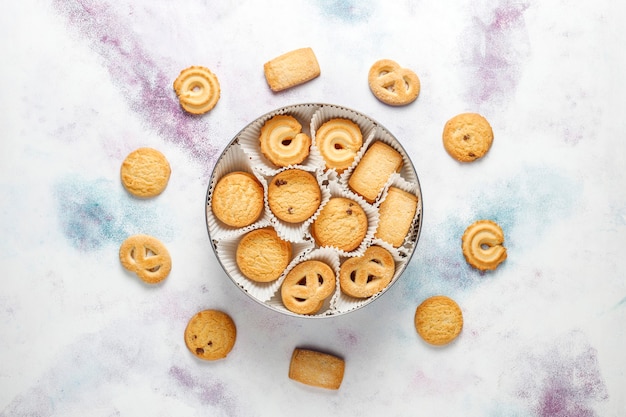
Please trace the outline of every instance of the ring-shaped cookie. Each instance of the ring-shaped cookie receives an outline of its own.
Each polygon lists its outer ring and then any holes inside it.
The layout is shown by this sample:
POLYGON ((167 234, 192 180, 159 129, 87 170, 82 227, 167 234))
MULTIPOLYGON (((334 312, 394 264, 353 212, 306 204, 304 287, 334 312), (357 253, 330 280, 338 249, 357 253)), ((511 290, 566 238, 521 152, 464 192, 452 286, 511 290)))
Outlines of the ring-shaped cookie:
POLYGON ((395 272, 395 262, 390 252, 379 246, 370 246, 362 256, 347 259, 341 266, 340 271, 339 278, 341 290, 348 295, 357 298, 367 298, 383 290, 390 282, 395 272))
POLYGON ((350 120, 339 118, 335 118, 327 121, 319 127, 315 135, 316 145, 325 161, 327 170, 333 168, 339 173, 350 167, 356 155, 363 143, 362 133, 358 125, 350 120))
POLYGON ((462 237, 462 246, 463 254, 467 262, 473 267, 482 271, 489 270, 493 270, 507 258, 507 249, 503 246, 504 240, 504 235, 502 230, 498 224, 490 220, 480 220, 475 222, 466 229, 462 237))
POLYGON ((393 106, 400 106, 409 104, 417 98, 420 92, 420 82, 419 78, 412 70, 402 67, 393 60, 386 59, 382 59, 373 64, 368 75, 368 83, 371 91, 380 101, 393 106))
POLYGON ((261 129, 260 138, 260 143, 261 151, 266 158, 275 165, 279 167, 285 167, 303 162, 309 154, 311 142, 311 138, 307 134, 302 132, 302 126, 293 116, 287 115, 276 115, 265 122, 261 129))
POLYGON ((202 114, 207 112, 214 108, 220 97, 220 86, 217 77, 207 68, 200 66, 192 66, 181 71, 179 75, 174 82, 174 88, 183 109, 192 114, 202 114))
POLYGON ((334 271, 326 263, 316 260, 307 260, 297 265, 288 273, 283 282, 281 288, 281 296, 283 303, 288 310, 300 314, 314 314, 319 311, 323 304, 325 299, 332 295, 336 287, 336 279, 334 271))

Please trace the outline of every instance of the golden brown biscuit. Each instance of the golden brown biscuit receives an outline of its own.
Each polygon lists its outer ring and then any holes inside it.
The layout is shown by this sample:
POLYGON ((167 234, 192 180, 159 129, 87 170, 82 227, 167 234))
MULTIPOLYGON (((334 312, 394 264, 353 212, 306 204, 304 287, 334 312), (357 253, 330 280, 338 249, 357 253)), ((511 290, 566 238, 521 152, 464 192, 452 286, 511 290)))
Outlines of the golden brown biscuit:
POLYGON ((335 390, 339 389, 343 379, 345 370, 345 361, 342 359, 333 355, 307 349, 296 348, 293 353, 290 363, 289 372, 289 378, 304 384, 322 388, 335 390))
POLYGON ((335 169, 338 173, 342 172, 352 164, 357 153, 363 144, 362 132, 357 124, 348 119, 334 118, 323 123, 317 130, 315 134, 316 145, 325 161, 327 169, 335 169))
POLYGON ((429 344, 441 346, 449 343, 459 335, 463 326, 463 317, 461 309, 455 301, 448 297, 440 295, 431 297, 423 301, 417 308, 415 314, 414 321, 416 329, 419 335, 429 344))
POLYGON ((371 91, 380 101, 393 106, 399 106, 406 105, 414 101, 418 97, 420 90, 420 82, 419 78, 412 70, 402 67, 394 61, 388 59, 384 59, 378 61, 372 65, 368 75, 368 83, 371 91))
POLYGON ((284 167, 301 163, 306 159, 310 151, 311 139, 307 134, 302 132, 302 126, 293 116, 287 115, 277 115, 266 121, 262 127, 259 140, 262 154, 271 162, 278 167, 284 167))
POLYGON ((348 184, 351 189, 362 196, 370 203, 374 202, 376 198, 387 182, 392 174, 399 171, 403 164, 403 159, 400 153, 390 146, 380 141, 375 141, 367 150, 351 175, 348 184))
POLYGON ((259 218, 263 211, 264 207, 264 193, 263 186, 253 174, 241 171, 234 171, 223 176, 217 183, 213 191, 211 201, 211 207, 214 214, 218 219, 229 226, 236 227, 244 227, 253 223, 259 218))
POLYGON ((384 200, 379 207, 379 222, 375 236, 391 244, 396 248, 402 245, 409 231, 417 210, 418 198, 414 195, 394 186, 390 187, 384 200))
POLYGON ((482 115, 475 113, 463 113, 455 116, 446 122, 442 135, 444 147, 450 156, 461 162, 470 162, 482 157, 488 152, 492 144, 494 138, 493 131, 488 121, 482 115))
POLYGON ((154 148, 143 147, 135 150, 126 157, 121 166, 120 173, 122 183, 126 190, 137 197, 146 198, 157 196, 164 191, 168 183, 171 172, 170 164, 163 154, 154 148))
POLYGON ((121 245, 119 251, 119 258, 121 263, 124 268, 134 273, 143 281, 150 284, 155 284, 164 280, 169 274, 172 267, 172 263, 170 255, 166 247, 160 240, 148 235, 139 234, 128 237, 121 245))
POLYGON ((503 246, 504 240, 504 235, 502 230, 498 224, 490 220, 479 220, 470 225, 465 231, 462 237, 462 246, 463 254, 467 262, 473 267, 482 271, 489 270, 493 270, 507 258, 507 249, 503 246))
POLYGON ((173 83, 173 87, 178 97, 181 107, 188 112, 196 115, 206 113, 215 107, 220 97, 220 86, 217 76, 211 72, 208 68, 201 66, 191 66, 181 71, 179 75, 173 83))
POLYGON ((319 246, 324 246, 335 247, 346 252, 349 252, 359 247, 366 234, 368 226, 368 221, 366 213, 360 205, 351 199, 342 197, 333 197, 323 207, 317 217, 312 223, 311 232, 315 240, 319 246))
POLYGON ((367 298, 383 290, 391 281, 395 272, 395 262, 390 252, 379 246, 370 246, 362 256, 347 259, 341 266, 339 278, 341 290, 347 295, 358 298, 367 298))
POLYGON ((248 232, 240 241, 237 247, 236 254, 236 262, 242 274, 252 281, 261 282, 270 282, 275 280, 280 276, 287 266, 291 259, 292 251, 291 244, 281 239, 273 228, 264 228, 248 232))
POLYGON ((267 82, 272 91, 277 92, 305 83, 319 76, 320 74, 320 68, 314 52, 311 48, 302 48, 288 52, 269 61, 264 64, 264 71, 267 82))
POLYGON ((295 313, 308 315, 317 313, 321 308, 326 298, 334 293, 336 286, 336 279, 334 271, 326 263, 316 260, 308 260, 302 262, 289 271, 282 284, 281 289, 281 296, 283 303, 287 309, 295 313))
POLYGON ((321 190, 318 182, 315 176, 308 172, 298 169, 290 169, 281 172, 274 177, 269 184, 268 189, 268 205, 277 218, 289 223, 297 223, 305 221, 313 215, 317 210, 321 202, 321 190))
POLYGON ((237 332, 235 323, 229 315, 221 311, 215 310, 205 310, 199 312, 190 319, 186 327, 184 334, 185 343, 188 349, 197 357, 204 360, 216 360, 224 358, 228 355, 234 346, 236 339, 237 332))

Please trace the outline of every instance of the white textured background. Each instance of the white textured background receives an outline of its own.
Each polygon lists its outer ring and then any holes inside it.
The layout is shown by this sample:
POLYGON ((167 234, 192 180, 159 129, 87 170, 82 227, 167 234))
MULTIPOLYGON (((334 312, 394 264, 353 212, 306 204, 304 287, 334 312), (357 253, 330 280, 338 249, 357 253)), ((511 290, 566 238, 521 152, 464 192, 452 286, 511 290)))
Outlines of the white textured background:
POLYGON ((173 1, 23 0, 3 4, 0 16, 0 265, 0 416, 312 416, 316 415, 455 416, 626 416, 626 285, 625 98, 624 7, 612 1, 372 1, 173 1), (210 173, 218 154, 244 125, 267 111, 302 102, 326 102, 353 108, 379 121, 400 139, 416 166, 424 199, 424 224, 416 253, 404 277, 369 308, 334 319, 310 320, 282 316, 251 301, 226 278, 211 249, 204 222, 204 199, 210 173), (204 308, 222 308, 234 318, 238 328, 237 344, 225 361, 202 363, 188 352, 181 337, 189 317, 204 308), (126 193, 118 180, 121 160, 139 146, 153 146, 167 155, 173 170, 167 190, 158 198, 138 202, 126 193), (158 236, 173 256, 173 272, 163 285, 147 288, 122 269, 117 258, 118 247, 127 235, 140 232, 158 236), (446 155, 440 140, 444 123, 464 110, 480 112, 490 120, 496 136, 490 154, 476 163, 461 165, 446 155), (459 339, 441 350, 425 345, 413 329, 413 314, 420 301, 433 294, 451 295, 463 308, 465 327, 459 339), (346 359, 346 374, 339 392, 316 390, 287 379, 290 354, 297 345, 332 351, 346 359), (460 249, 460 236, 467 225, 479 218, 491 218, 503 226, 509 257, 495 272, 481 274, 466 265, 460 249), (386 57, 416 71, 423 85, 419 99, 407 107, 392 108, 377 101, 367 87, 367 74, 372 63, 386 57), (180 110, 171 85, 180 70, 190 65, 205 65, 217 73, 223 93, 215 109, 201 117, 190 117, 180 110), (323 74, 317 79, 277 95, 264 83, 263 62, 304 45, 314 48, 323 74))

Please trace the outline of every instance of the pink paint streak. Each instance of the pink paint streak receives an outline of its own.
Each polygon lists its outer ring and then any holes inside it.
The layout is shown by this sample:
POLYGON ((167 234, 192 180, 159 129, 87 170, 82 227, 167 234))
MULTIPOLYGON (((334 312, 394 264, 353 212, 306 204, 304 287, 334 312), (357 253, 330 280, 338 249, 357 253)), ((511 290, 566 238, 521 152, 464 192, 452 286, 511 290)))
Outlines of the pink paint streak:
POLYGON ((181 109, 172 87, 173 81, 179 73, 161 70, 158 57, 152 56, 137 34, 134 33, 127 20, 115 13, 107 3, 94 0, 54 0, 53 5, 67 21, 69 27, 74 30, 89 43, 92 49, 102 57, 103 62, 113 81, 119 88, 134 112, 141 116, 148 126, 166 140, 179 145, 199 161, 214 162, 219 152, 209 142, 207 136, 210 129, 206 116, 194 116, 186 113, 181 109))
POLYGON ((472 27, 465 38, 470 44, 464 47, 470 51, 465 61, 471 72, 468 93, 470 99, 476 106, 491 101, 500 101, 515 91, 520 75, 519 66, 527 54, 528 43, 523 13, 529 5, 502 1, 491 13, 491 18, 486 22, 474 16, 472 27))
POLYGON ((588 344, 583 334, 579 332, 573 332, 559 339, 555 345, 547 348, 543 354, 528 354, 528 358, 522 359, 517 367, 523 367, 525 372, 518 382, 517 396, 528 402, 535 415, 543 417, 585 417, 598 416, 594 410, 593 405, 608 398, 608 393, 599 368, 596 350, 588 344))

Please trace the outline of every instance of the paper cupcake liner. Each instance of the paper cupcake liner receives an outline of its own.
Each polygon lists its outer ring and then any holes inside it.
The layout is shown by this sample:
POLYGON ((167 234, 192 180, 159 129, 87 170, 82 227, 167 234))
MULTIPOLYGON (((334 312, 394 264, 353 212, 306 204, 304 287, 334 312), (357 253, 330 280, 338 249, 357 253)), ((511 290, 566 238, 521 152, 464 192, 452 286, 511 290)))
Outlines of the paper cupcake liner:
POLYGON ((296 259, 289 265, 284 274, 280 277, 278 289, 270 299, 265 303, 270 307, 276 310, 289 314, 301 316, 303 315, 292 312, 285 307, 283 303, 280 288, 287 274, 297 265, 302 262, 309 260, 317 260, 325 263, 331 267, 335 274, 336 287, 334 293, 325 299, 324 303, 321 308, 316 314, 303 316, 306 317, 316 317, 329 316, 337 313, 333 307, 333 301, 336 297, 339 290, 338 274, 339 268, 339 255, 335 250, 328 248, 318 248, 304 254, 296 259))
POLYGON ((418 183, 408 181, 403 177, 398 174, 393 174, 387 184, 379 200, 376 205, 379 207, 385 199, 390 187, 395 187, 418 197, 418 202, 415 214, 410 227, 409 231, 405 237, 402 245, 398 248, 396 250, 400 256, 408 257, 410 252, 417 242, 420 221, 421 217, 422 197, 420 188, 418 183))
MULTIPOLYGON (((251 123, 247 126, 238 134, 237 138, 243 150, 250 157, 250 163, 252 167, 265 175, 274 175, 283 167, 277 167, 266 158, 262 153, 260 149, 259 139, 261 130, 266 121, 277 115, 290 115, 297 119, 302 126, 302 131, 310 136, 312 135, 310 128, 310 121, 319 106, 315 105, 298 105, 286 107, 270 112, 251 123)), ((319 153, 310 151, 308 156, 300 165, 314 169, 316 169, 324 162, 319 153)))
POLYGON ((229 173, 237 171, 241 171, 249 173, 255 176, 259 181, 263 187, 265 195, 267 192, 267 183, 266 179, 256 173, 251 167, 247 157, 237 142, 233 142, 225 151, 217 163, 209 186, 206 210, 206 220, 209 233, 215 241, 250 230, 258 227, 259 224, 269 224, 270 218, 267 208, 262 212, 259 218, 252 224, 243 228, 236 228, 225 224, 218 219, 213 213, 211 209, 211 201, 214 189, 216 185, 222 177, 229 173))
MULTIPOLYGON (((277 174, 286 170, 296 168, 311 172, 316 178, 320 187, 321 195, 320 204, 313 215, 303 222, 299 223, 288 223, 277 218, 270 209, 268 199, 268 187, 265 188, 265 210, 268 214, 269 220, 276 230, 279 236, 284 240, 291 242, 301 242, 308 233, 309 228, 311 224, 317 217, 322 208, 330 198, 330 192, 328 188, 328 175, 320 170, 310 171, 311 167, 299 166, 280 169, 277 174)), ((267 183, 271 182, 271 178, 267 178, 267 183)))
MULTIPOLYGON (((381 291, 367 298, 358 298, 352 297, 339 290, 336 295, 334 302, 334 310, 346 313, 361 308, 370 303, 387 291, 391 286, 400 276, 403 272, 409 260, 399 254, 397 250, 387 243, 379 239, 375 239, 371 242, 371 246, 381 246, 391 253, 395 262, 395 272, 389 284, 381 291)), ((347 259, 342 259, 342 263, 347 259)))
MULTIPOLYGON (((267 283, 257 282, 245 277, 241 272, 237 264, 236 257, 236 253, 239 242, 248 232, 234 236, 230 236, 226 239, 216 242, 215 246, 215 250, 225 271, 236 284, 251 296, 262 302, 269 300, 279 287, 282 278, 288 269, 285 270, 276 280, 267 283)), ((309 241, 300 241, 302 242, 292 243, 292 258, 290 264, 299 259, 305 254, 313 249, 313 243, 309 241)))

